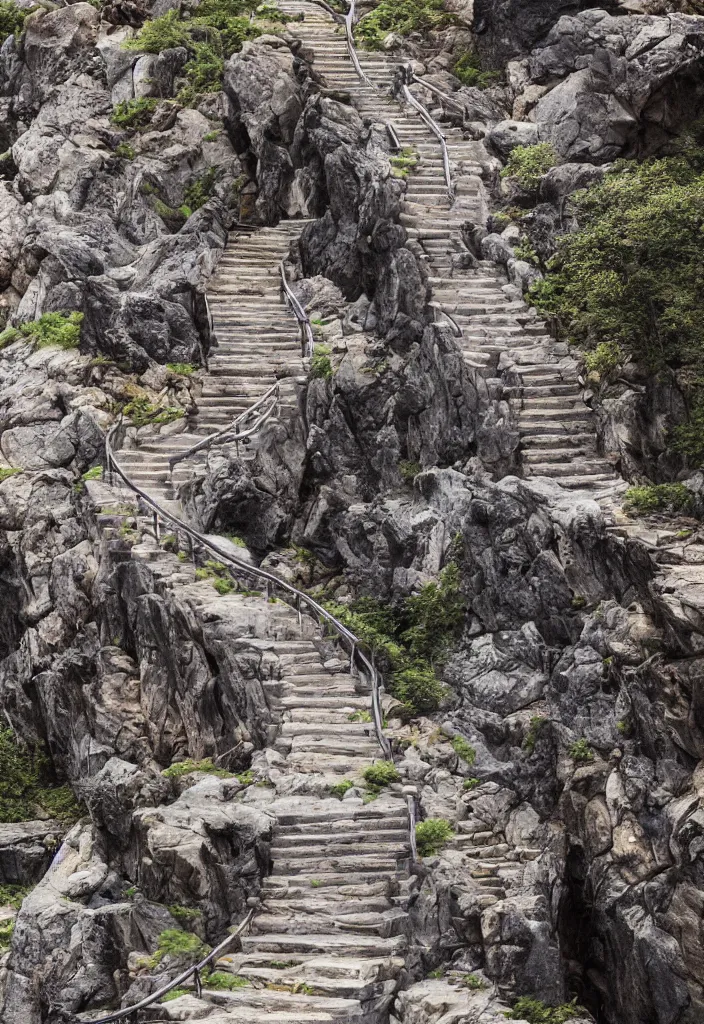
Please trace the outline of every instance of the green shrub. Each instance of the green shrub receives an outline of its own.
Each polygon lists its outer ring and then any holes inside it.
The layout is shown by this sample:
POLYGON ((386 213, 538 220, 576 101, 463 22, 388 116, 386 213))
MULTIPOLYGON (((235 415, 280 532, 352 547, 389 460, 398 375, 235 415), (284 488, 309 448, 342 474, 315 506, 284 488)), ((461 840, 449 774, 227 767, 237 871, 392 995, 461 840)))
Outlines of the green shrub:
POLYGON ((403 37, 413 32, 426 33, 431 30, 445 27, 453 23, 455 19, 453 15, 445 9, 443 0, 381 0, 373 10, 362 18, 356 27, 356 37, 368 49, 382 49, 384 37, 393 32, 403 37))
POLYGON ((157 104, 157 99, 142 97, 140 98, 120 101, 116 106, 110 118, 111 122, 118 127, 139 129, 149 124, 157 104))
POLYGON ((446 694, 446 689, 437 677, 436 668, 445 658, 454 639, 458 636, 464 622, 465 602, 460 592, 459 569, 455 563, 450 563, 441 572, 438 581, 425 584, 419 593, 406 599, 399 611, 368 598, 359 599, 349 606, 327 603, 326 607, 377 654, 382 664, 382 671, 391 673, 388 683, 393 696, 406 705, 407 714, 427 714, 436 711, 446 694))
POLYGON ((203 772, 223 778, 227 778, 232 777, 232 773, 226 770, 216 767, 211 758, 207 758, 197 761, 189 758, 173 764, 162 771, 162 775, 167 778, 176 779, 192 772, 203 772))
POLYGON ((417 475, 422 471, 421 463, 410 461, 401 461, 399 464, 399 471, 402 479, 408 483, 412 483, 417 475))
POLYGON ((37 817, 39 808, 67 828, 80 818, 81 811, 69 786, 52 784, 49 761, 42 751, 20 747, 11 729, 0 729, 0 822, 7 823, 31 820, 37 817))
POLYGON ((227 567, 223 564, 214 560, 207 560, 205 566, 196 570, 195 575, 196 580, 209 580, 218 593, 222 595, 229 594, 235 590, 235 584, 227 567))
POLYGON ((250 984, 248 980, 243 977, 226 972, 214 971, 203 978, 204 987, 211 990, 230 991, 245 987, 250 984))
POLYGON ((459 56, 453 67, 453 73, 463 85, 477 88, 483 90, 496 83, 501 77, 501 73, 496 71, 482 71, 481 66, 481 61, 479 56, 476 52, 468 51, 459 56))
POLYGON ((173 373, 182 376, 191 376, 199 368, 189 363, 167 363, 166 365, 168 370, 173 373))
POLYGON ((476 787, 480 785, 480 780, 475 777, 470 777, 472 778, 465 779, 463 783, 463 790, 468 791, 475 789, 476 787))
POLYGON ((330 355, 331 350, 329 346, 322 344, 315 344, 311 361, 310 376, 314 378, 330 379, 333 375, 333 370, 330 355))
POLYGON ((203 136, 202 141, 205 142, 213 142, 217 140, 221 133, 222 132, 218 129, 207 133, 203 136))
POLYGON ((349 722, 359 722, 366 723, 372 721, 372 716, 369 711, 358 709, 347 716, 349 722))
POLYGON ((130 418, 132 425, 138 428, 148 425, 163 425, 174 421, 184 416, 184 409, 177 407, 165 407, 153 405, 146 396, 137 396, 123 408, 124 415, 130 418))
POLYGON ((9 467, 4 468, 0 468, 0 483, 13 476, 23 472, 23 470, 19 468, 9 467))
POLYGON ((15 909, 19 909, 24 898, 32 890, 33 886, 23 886, 15 884, 2 884, 0 887, 0 907, 10 906, 15 909))
POLYGON ((189 923, 193 923, 201 919, 202 915, 200 911, 196 909, 190 908, 178 904, 168 906, 169 913, 176 919, 183 928, 187 928, 189 923))
POLYGON ((4 953, 10 946, 14 930, 15 922, 13 919, 0 922, 0 954, 4 953))
POLYGON ((517 259, 522 260, 536 266, 540 263, 539 257, 527 236, 523 236, 519 244, 514 247, 514 254, 517 259))
POLYGON ((475 764, 476 756, 476 751, 463 736, 457 735, 452 738, 452 746, 456 754, 469 765, 475 764))
POLYGON ((390 761, 381 760, 365 768, 362 773, 363 778, 368 785, 375 788, 381 788, 400 781, 401 777, 394 763, 390 761))
POLYGON ((548 719, 542 716, 531 716, 529 727, 522 744, 522 749, 526 751, 529 755, 533 753, 537 742, 538 736, 543 727, 547 723, 548 719))
POLYGON ((2 45, 9 36, 14 34, 18 35, 23 31, 25 18, 31 13, 38 8, 18 8, 12 0, 0 0, 0 45, 2 45))
POLYGON ((164 956, 187 957, 196 963, 210 952, 210 947, 204 943, 198 936, 191 932, 187 932, 179 929, 166 929, 159 934, 157 949, 150 959, 154 966, 158 965, 164 956))
POLYGON ((389 159, 392 169, 393 176, 399 178, 406 179, 413 168, 418 164, 419 158, 417 152, 411 147, 404 147, 399 153, 392 155, 389 159))
POLYGON ((431 818, 417 824, 415 829, 416 843, 419 857, 433 856, 455 835, 450 822, 445 819, 438 818, 434 819, 431 818))
POLYGON ((354 788, 354 782, 350 780, 346 779, 329 787, 329 791, 332 796, 342 799, 344 795, 349 789, 354 788))
POLYGON ((19 326, 19 332, 35 344, 37 348, 54 347, 69 349, 77 347, 79 343, 81 326, 83 319, 83 314, 78 312, 67 313, 51 312, 42 315, 38 320, 24 323, 19 326))
POLYGON ((699 389, 690 405, 688 421, 675 427, 671 432, 669 440, 669 448, 682 456, 691 464, 699 468, 704 467, 704 393, 702 393, 700 383, 699 389))
POLYGON ((587 763, 594 760, 594 753, 588 742, 585 738, 580 738, 571 745, 569 749, 569 755, 576 763, 587 763))
POLYGON ((462 977, 462 985, 471 990, 480 990, 487 987, 487 982, 476 974, 467 974, 462 977))
POLYGON ((408 647, 413 656, 433 661, 443 658, 452 639, 456 637, 463 624, 466 602, 460 591, 460 577, 459 568, 455 562, 448 564, 440 573, 438 581, 425 584, 417 594, 407 598, 404 607, 404 613, 410 624, 401 634, 401 639, 408 647))
POLYGON ((619 373, 625 361, 625 355, 620 346, 614 342, 601 342, 591 351, 586 352, 584 356, 585 367, 588 373, 595 375, 603 382, 607 382, 619 373))
POLYGON ((169 1002, 177 999, 184 995, 190 994, 190 990, 182 988, 174 988, 167 993, 161 998, 160 1002, 163 1003, 169 1002))
POLYGON ((169 10, 162 17, 146 21, 136 37, 123 43, 124 49, 135 50, 145 53, 159 54, 164 50, 179 47, 188 47, 191 42, 189 27, 180 20, 179 10, 169 10))
POLYGON ((624 508, 638 515, 647 515, 657 513, 663 513, 675 515, 691 513, 694 508, 694 494, 682 484, 661 484, 634 487, 627 489, 624 499, 624 508))
POLYGON ((134 149, 128 142, 120 142, 115 149, 115 155, 124 159, 133 160, 137 154, 134 149))
POLYGON ((572 1019, 586 1014, 585 1010, 574 1002, 555 1007, 550 1006, 538 1000, 524 996, 517 1000, 510 1012, 506 1014, 507 1019, 525 1021, 529 1024, 563 1024, 572 1019))
MULTIPOLYGON (((699 409, 702 388, 700 368, 704 359, 704 276, 701 272, 701 227, 704 214, 704 149, 692 147, 679 155, 640 163, 620 161, 602 182, 571 196, 581 228, 562 237, 545 279, 531 288, 530 299, 542 313, 551 316, 560 334, 591 349, 602 343, 617 345, 651 374, 665 371, 692 392, 691 409, 699 409)), ((673 433, 672 448, 684 454, 693 442, 693 457, 704 462, 704 446, 701 430, 688 431, 686 427, 673 433)))
MULTIPOLYGON (((177 95, 177 100, 184 105, 192 105, 200 95, 217 92, 221 89, 224 66, 224 61, 222 55, 216 52, 210 43, 193 43, 193 55, 186 64, 183 72, 187 82, 177 95)), ((219 133, 214 131, 203 137, 205 141, 212 141, 219 133)))
POLYGON ((192 210, 196 210, 203 206, 208 200, 212 196, 217 174, 217 169, 213 167, 208 169, 203 176, 189 186, 185 192, 185 202, 192 210))
POLYGON ((103 467, 100 465, 98 465, 93 467, 87 471, 82 475, 82 480, 93 480, 102 478, 103 471, 103 467))
POLYGON ((556 157, 552 147, 547 143, 541 143, 531 146, 517 146, 511 151, 506 165, 501 172, 501 178, 513 178, 524 188, 530 190, 537 188, 541 178, 549 169, 555 165, 556 157))

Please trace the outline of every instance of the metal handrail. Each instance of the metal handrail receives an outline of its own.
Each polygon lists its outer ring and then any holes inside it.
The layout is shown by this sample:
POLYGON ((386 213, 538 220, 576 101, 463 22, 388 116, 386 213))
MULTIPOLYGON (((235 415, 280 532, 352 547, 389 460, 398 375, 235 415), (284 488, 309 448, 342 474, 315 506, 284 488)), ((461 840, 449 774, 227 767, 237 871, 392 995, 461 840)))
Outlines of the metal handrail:
POLYGON ((416 832, 417 815, 416 812, 416 796, 407 793, 407 803, 409 819, 410 847, 412 861, 417 863, 418 859, 416 832))
POLYGON ((202 960, 188 968, 171 981, 137 1003, 103 1017, 87 1021, 86 1024, 106 1024, 123 1019, 151 1005, 195 974, 196 981, 196 993, 200 994, 201 983, 200 978, 200 972, 226 949, 234 939, 240 935, 245 928, 251 924, 255 912, 253 908, 237 929, 217 946, 202 960))
POLYGON ((313 355, 314 345, 314 337, 312 327, 308 316, 297 298, 289 286, 286 275, 283 259, 280 263, 280 272, 284 293, 290 304, 293 312, 299 323, 302 335, 302 354, 304 358, 309 358, 313 355))
POLYGON ((380 681, 371 652, 371 661, 362 650, 363 641, 332 614, 307 594, 272 573, 250 564, 223 550, 204 535, 165 509, 129 478, 116 459, 111 439, 122 426, 122 418, 107 433, 105 441, 107 473, 115 472, 152 512, 156 519, 160 518, 174 529, 187 535, 191 542, 209 551, 228 567, 265 583, 268 592, 273 588, 278 589, 300 613, 302 603, 320 625, 323 621, 336 632, 342 641, 346 641, 350 649, 350 663, 354 667, 356 662, 361 663, 362 669, 357 664, 357 671, 368 673, 372 692, 372 710, 376 736, 385 758, 391 759, 391 746, 383 731, 383 721, 380 694, 380 681))
POLYGON ((239 442, 247 439, 259 430, 270 417, 277 407, 279 400, 280 385, 278 382, 273 385, 251 406, 235 418, 229 425, 206 437, 189 448, 172 456, 169 460, 169 470, 173 471, 174 466, 180 462, 201 451, 210 447, 217 442, 223 443, 233 439, 239 442), (251 416, 251 414, 270 398, 273 394, 275 398, 247 431, 239 432, 238 427, 251 416))
POLYGON ((462 337, 462 330, 454 317, 437 302, 432 301, 428 304, 433 310, 434 316, 438 314, 445 316, 450 322, 453 332, 456 337, 462 337))
POLYGON ((355 17, 355 0, 350 0, 349 4, 349 8, 344 20, 347 46, 350 59, 357 74, 361 81, 372 88, 376 88, 375 86, 367 76, 361 66, 354 43, 353 28, 355 17))
MULTIPOLYGON (((455 189, 451 173, 448 151, 444 134, 425 107, 416 99, 410 91, 407 81, 403 81, 402 88, 403 94, 408 103, 417 111, 430 130, 439 140, 442 152, 444 173, 448 194, 450 201, 454 201, 455 189)), ((408 77, 413 80, 411 69, 406 69, 408 77)))
POLYGON ((464 112, 465 108, 465 105, 454 99, 449 95, 441 90, 436 86, 425 79, 417 76, 413 74, 413 81, 416 82, 424 88, 434 93, 451 105, 455 106, 459 110, 464 112))

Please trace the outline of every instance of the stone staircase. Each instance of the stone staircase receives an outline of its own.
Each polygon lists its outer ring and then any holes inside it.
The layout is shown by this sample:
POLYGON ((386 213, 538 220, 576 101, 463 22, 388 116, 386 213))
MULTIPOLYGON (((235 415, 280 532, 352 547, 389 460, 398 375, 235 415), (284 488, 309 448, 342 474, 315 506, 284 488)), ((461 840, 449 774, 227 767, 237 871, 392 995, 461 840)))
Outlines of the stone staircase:
POLYGON ((287 13, 304 16, 304 22, 289 24, 289 30, 303 37, 315 54, 314 67, 333 89, 346 90, 362 116, 376 122, 392 124, 403 147, 413 151, 419 160, 408 177, 401 221, 410 239, 418 243, 429 268, 432 299, 451 315, 462 330, 461 344, 467 363, 489 378, 497 378, 502 370, 512 366, 516 382, 506 393, 518 417, 525 476, 549 476, 565 487, 607 490, 619 480, 610 464, 598 456, 592 411, 584 404, 574 362, 567 357, 566 347, 554 344, 545 326, 514 293, 501 266, 486 260, 469 269, 460 228, 465 221, 484 222, 487 209, 476 142, 465 138, 461 128, 443 127, 456 186, 455 202, 449 202, 439 142, 415 112, 396 101, 388 92, 400 59, 387 54, 359 51, 361 64, 372 85, 362 83, 351 64, 342 28, 334 24, 328 15, 304 0, 287 0, 280 5, 287 13))
MULTIPOLYGON (((197 400, 198 413, 186 432, 173 423, 159 435, 149 428, 142 428, 121 451, 119 461, 132 480, 159 501, 173 500, 179 485, 191 477, 195 468, 204 465, 204 453, 177 464, 172 476, 169 471, 169 458, 229 425, 239 414, 244 412, 274 384, 280 380, 280 409, 283 414, 295 407, 294 379, 303 373, 300 336, 297 321, 284 304, 278 262, 287 255, 291 241, 298 235, 305 221, 298 220, 253 232, 241 229, 233 231, 208 288, 208 297, 217 341, 210 354, 208 371, 201 374, 201 393, 197 400)), ((256 443, 255 439, 241 452, 244 459, 253 451, 256 443)))

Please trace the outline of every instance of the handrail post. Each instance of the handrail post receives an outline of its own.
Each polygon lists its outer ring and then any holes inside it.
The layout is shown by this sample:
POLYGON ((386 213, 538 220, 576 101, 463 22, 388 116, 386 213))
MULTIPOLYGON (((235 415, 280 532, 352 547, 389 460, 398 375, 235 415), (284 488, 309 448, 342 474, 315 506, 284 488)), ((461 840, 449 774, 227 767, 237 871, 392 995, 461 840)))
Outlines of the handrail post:
POLYGON ((157 546, 160 542, 159 523, 159 518, 157 513, 153 511, 153 519, 154 533, 157 544, 157 546))
POLYGON ((197 998, 201 998, 202 992, 202 984, 201 975, 199 970, 196 966, 193 973, 194 981, 194 986, 195 994, 197 998))

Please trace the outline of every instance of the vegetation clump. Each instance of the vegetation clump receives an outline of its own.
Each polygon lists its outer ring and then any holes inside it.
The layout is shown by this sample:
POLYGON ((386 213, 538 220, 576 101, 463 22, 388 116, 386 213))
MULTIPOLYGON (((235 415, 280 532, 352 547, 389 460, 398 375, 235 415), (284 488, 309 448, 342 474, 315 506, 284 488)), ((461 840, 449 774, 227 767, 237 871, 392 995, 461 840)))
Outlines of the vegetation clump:
POLYGON ((480 56, 474 51, 467 51, 459 56, 453 67, 453 73, 463 85, 477 88, 481 90, 487 89, 501 79, 501 73, 497 71, 482 71, 480 56))
POLYGON ((525 996, 518 999, 506 1016, 510 1020, 526 1021, 530 1024, 562 1024, 574 1018, 581 1016, 587 1012, 574 1001, 560 1006, 550 1006, 538 1000, 525 996))
POLYGON ((415 150, 411 147, 405 147, 398 153, 388 158, 392 168, 392 176, 399 178, 406 179, 411 170, 418 164, 419 157, 415 150))
POLYGON ((228 778, 232 777, 232 773, 224 769, 218 768, 213 762, 211 758, 205 758, 199 761, 188 758, 182 761, 176 762, 161 772, 163 776, 170 779, 177 779, 187 774, 194 772, 203 772, 223 778, 228 778))
POLYGON ((556 159, 554 151, 549 143, 540 143, 530 146, 517 146, 511 151, 506 165, 501 172, 501 178, 512 178, 522 187, 528 190, 533 190, 537 188, 543 175, 555 165, 556 159))
POLYGON ((586 738, 580 738, 571 745, 569 749, 569 756, 577 763, 587 763, 594 760, 594 753, 586 738))
POLYGON ((346 779, 329 787, 329 791, 331 795, 340 799, 343 797, 348 790, 354 787, 354 783, 350 780, 346 779))
POLYGON ((358 39, 365 48, 372 50, 382 49, 384 40, 389 33, 405 36, 415 32, 424 34, 431 30, 443 28, 453 23, 454 17, 445 7, 443 0, 380 0, 376 7, 361 19, 355 30, 358 39))
POLYGON ((152 969, 160 964, 165 956, 178 957, 186 957, 195 962, 205 957, 210 951, 210 947, 201 940, 198 936, 191 932, 184 931, 180 929, 166 929, 160 933, 156 950, 148 959, 147 965, 152 969))
POLYGON ((32 886, 23 886, 15 884, 2 884, 0 887, 0 907, 9 906, 15 909, 19 909, 24 898, 31 890, 32 886))
POLYGON ((522 744, 522 749, 530 755, 534 752, 538 737, 541 731, 546 724, 548 719, 542 716, 532 716, 530 720, 529 727, 522 744))
POLYGON ((426 714, 437 710, 446 692, 435 671, 443 664, 454 638, 458 636, 464 621, 465 601, 460 589, 459 567, 452 561, 441 571, 438 581, 425 584, 417 594, 407 598, 398 610, 369 598, 361 598, 348 606, 329 603, 326 607, 365 643, 375 651, 384 671, 389 673, 388 683, 393 696, 403 703, 407 714, 426 714))
POLYGON ((11 0, 0 0, 0 44, 1 46, 10 35, 19 35, 23 30, 25 20, 37 7, 25 8, 20 8, 11 0))
POLYGON ((365 768, 362 773, 363 778, 370 788, 378 790, 389 785, 400 781, 401 777, 394 763, 390 761, 380 760, 365 768))
POLYGON ((158 101, 154 98, 141 97, 134 99, 120 101, 114 109, 110 119, 115 126, 127 129, 140 129, 145 127, 150 123, 158 101))
POLYGON ((664 374, 680 386, 688 399, 689 421, 673 430, 667 446, 696 465, 704 465, 704 378, 700 372, 704 355, 704 321, 700 315, 704 299, 704 276, 701 271, 701 235, 704 212, 704 151, 697 130, 682 141, 679 154, 643 162, 619 161, 601 182, 574 194, 571 200, 581 228, 560 238, 545 279, 536 283, 529 292, 530 300, 544 315, 550 316, 561 335, 595 353, 607 370, 628 357, 651 374, 664 374))
POLYGON ((68 827, 80 818, 81 811, 69 786, 55 784, 51 777, 50 762, 41 750, 21 747, 12 730, 0 728, 0 778, 2 782, 0 789, 0 822, 7 823, 32 820, 42 812, 61 823, 63 827, 68 827))
POLYGON ((624 500, 624 508, 640 516, 662 513, 674 515, 679 514, 691 514, 694 509, 694 495, 684 484, 671 484, 649 485, 633 487, 627 490, 624 500))
POLYGON ((197 569, 195 573, 196 580, 206 580, 210 581, 215 590, 221 595, 225 595, 233 592, 236 588, 235 584, 230 575, 228 568, 222 563, 212 560, 207 560, 204 567, 197 569))
POLYGON ((203 983, 206 989, 222 991, 231 991, 248 986, 249 982, 246 978, 226 972, 218 971, 214 971, 203 977, 203 983))
POLYGON ((432 856, 438 853, 442 848, 454 835, 451 823, 445 819, 439 818, 431 818, 417 824, 415 831, 417 850, 420 857, 432 856))
POLYGON ((453 749, 457 755, 469 765, 475 764, 476 756, 476 751, 463 736, 455 735, 451 741, 453 749))
POLYGON ((184 416, 184 410, 179 407, 165 407, 152 404, 146 396, 137 396, 123 408, 123 412, 131 421, 133 426, 138 428, 150 425, 162 425, 170 423, 184 416))
POLYGON ((185 203, 191 211, 199 209, 210 199, 213 194, 217 172, 217 168, 211 167, 199 178, 186 189, 185 194, 185 203))
POLYGON ((315 344, 310 369, 310 376, 313 378, 330 379, 333 375, 333 368, 330 358, 331 348, 324 344, 315 344))
POLYGON ((0 468, 0 483, 13 476, 23 472, 22 468, 10 467, 0 468))
POLYGON ((77 312, 66 313, 62 312, 49 312, 41 315, 38 320, 22 323, 17 328, 9 327, 0 333, 0 349, 23 337, 34 343, 37 348, 54 347, 69 349, 77 347, 80 340, 80 332, 84 314, 77 312))

